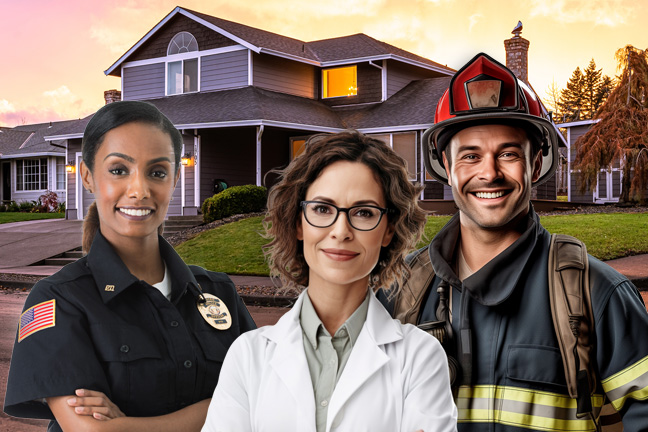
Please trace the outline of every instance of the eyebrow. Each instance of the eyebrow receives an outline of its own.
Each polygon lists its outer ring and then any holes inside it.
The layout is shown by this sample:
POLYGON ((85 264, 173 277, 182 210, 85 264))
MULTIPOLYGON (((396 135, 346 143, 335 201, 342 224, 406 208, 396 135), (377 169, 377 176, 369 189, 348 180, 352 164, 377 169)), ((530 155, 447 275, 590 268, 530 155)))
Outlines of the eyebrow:
MULTIPOLYGON (((378 207, 383 207, 375 201, 371 200, 360 200, 362 201, 357 201, 353 203, 350 207, 368 205, 372 205, 378 207)), ((322 196, 317 196, 308 201, 318 201, 325 202, 333 204, 335 204, 335 201, 329 198, 322 196)))
MULTIPOLYGON (((497 150, 500 151, 507 148, 514 148, 522 150, 523 148, 522 144, 514 142, 506 142, 508 143, 503 143, 498 146, 497 150)), ((462 145, 457 150, 457 154, 468 151, 478 151, 482 149, 482 147, 477 145, 462 145)))
MULTIPOLYGON (((105 160, 112 156, 121 158, 131 163, 135 163, 135 159, 125 154, 116 152, 114 152, 109 154, 103 159, 105 160)), ((161 157, 159 157, 151 160, 147 163, 150 165, 160 162, 164 162, 165 161, 171 163, 172 163, 171 159, 165 156, 161 157)))

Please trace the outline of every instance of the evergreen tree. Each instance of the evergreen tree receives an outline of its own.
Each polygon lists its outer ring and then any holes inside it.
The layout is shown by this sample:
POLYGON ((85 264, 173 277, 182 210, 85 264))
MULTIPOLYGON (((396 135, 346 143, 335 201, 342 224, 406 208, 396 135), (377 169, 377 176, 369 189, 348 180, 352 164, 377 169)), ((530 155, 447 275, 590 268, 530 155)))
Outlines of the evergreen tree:
POLYGON ((645 194, 648 187, 648 107, 648 50, 641 50, 629 45, 616 52, 615 57, 622 72, 617 84, 601 107, 596 116, 600 121, 592 126, 590 130, 576 141, 577 151, 574 169, 580 172, 581 194, 589 187, 592 192, 595 188, 601 169, 609 169, 615 160, 621 160, 622 168, 622 184, 620 202, 645 201, 645 194))
POLYGON ((561 114, 561 118, 556 120, 561 123, 566 122, 573 121, 581 119, 581 113, 585 96, 584 91, 584 77, 579 67, 577 67, 570 78, 565 89, 562 89, 558 103, 559 110, 561 114))
POLYGON ((593 118, 601 103, 598 99, 601 94, 602 76, 602 69, 596 69, 596 65, 594 59, 591 59, 589 65, 585 70, 583 76, 583 102, 581 110, 581 119, 591 119, 593 118))

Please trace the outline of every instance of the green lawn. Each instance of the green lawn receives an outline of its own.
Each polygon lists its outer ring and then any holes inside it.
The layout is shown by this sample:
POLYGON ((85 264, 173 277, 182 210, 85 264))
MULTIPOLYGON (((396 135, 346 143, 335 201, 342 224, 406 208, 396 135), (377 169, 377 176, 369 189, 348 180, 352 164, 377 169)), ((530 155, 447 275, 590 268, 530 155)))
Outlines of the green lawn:
POLYGON ((6 223, 26 221, 57 218, 62 218, 65 216, 64 213, 33 213, 11 212, 0 212, 0 224, 6 223))
MULTIPOLYGON (((224 225, 203 233, 175 248, 186 263, 199 265, 209 270, 220 271, 230 274, 251 275, 268 275, 268 270, 260 247, 268 241, 259 234, 263 232, 262 217, 255 217, 224 225)), ((584 241, 588 248, 588 252, 599 259, 606 260, 642 253, 648 253, 648 213, 611 213, 607 214, 545 216, 541 217, 542 224, 552 233, 570 234, 584 241)), ((427 240, 420 243, 419 247, 429 242, 451 217, 448 216, 429 216, 424 233, 427 240)))

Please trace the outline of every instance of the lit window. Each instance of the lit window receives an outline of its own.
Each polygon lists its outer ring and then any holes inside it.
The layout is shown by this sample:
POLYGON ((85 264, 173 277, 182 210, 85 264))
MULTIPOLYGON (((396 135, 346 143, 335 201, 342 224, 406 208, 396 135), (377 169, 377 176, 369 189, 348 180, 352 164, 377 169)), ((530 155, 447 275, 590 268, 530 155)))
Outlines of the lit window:
POLYGON ((350 67, 346 67, 323 70, 323 97, 327 98, 349 96, 357 95, 357 69, 355 65, 350 67))
POLYGON ((293 159, 303 153, 305 149, 305 145, 306 139, 304 138, 291 138, 291 159, 293 159))
POLYGON ((167 55, 171 55, 176 54, 198 51, 198 45, 196 40, 194 36, 187 32, 180 32, 174 36, 169 45, 167 51, 167 55))
POLYGON ((47 175, 47 158, 42 158, 40 159, 32 159, 16 160, 17 175, 16 183, 18 191, 43 190, 48 190, 47 175))

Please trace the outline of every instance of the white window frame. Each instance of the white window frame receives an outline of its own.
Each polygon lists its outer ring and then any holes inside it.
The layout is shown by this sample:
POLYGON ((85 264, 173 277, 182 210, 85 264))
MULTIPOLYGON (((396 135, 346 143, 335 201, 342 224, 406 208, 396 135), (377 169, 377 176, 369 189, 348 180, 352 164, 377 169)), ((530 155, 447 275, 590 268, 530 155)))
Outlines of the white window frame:
MULTIPOLYGON (((46 160, 44 165, 47 172, 48 168, 48 158, 43 157, 41 158, 34 158, 18 159, 16 162, 16 170, 15 177, 16 181, 15 186, 15 192, 39 192, 46 191, 49 185, 48 178, 48 172, 45 173, 45 189, 42 188, 43 184, 43 174, 41 170, 43 166, 43 160, 46 160), (38 180, 38 189, 26 189, 25 174, 25 161, 38 161, 38 172, 37 176, 38 180), (19 175, 22 175, 22 189, 18 189, 19 185, 18 179, 19 175), (22 173, 19 172, 18 162, 21 162, 22 168, 22 173)), ((35 182, 30 182, 31 184, 35 182)))
POLYGON ((200 92, 201 86, 201 58, 196 51, 191 53, 175 54, 177 55, 168 56, 165 62, 165 96, 171 96, 185 94, 196 93, 200 92), (184 70, 185 60, 191 60, 193 59, 197 59, 197 90, 185 92, 183 84, 183 91, 177 93, 173 93, 169 94, 168 89, 169 91, 169 64, 172 63, 181 62, 181 73, 184 78, 184 70))

